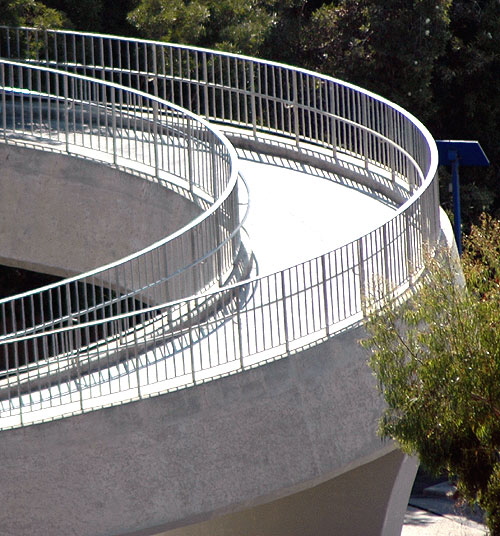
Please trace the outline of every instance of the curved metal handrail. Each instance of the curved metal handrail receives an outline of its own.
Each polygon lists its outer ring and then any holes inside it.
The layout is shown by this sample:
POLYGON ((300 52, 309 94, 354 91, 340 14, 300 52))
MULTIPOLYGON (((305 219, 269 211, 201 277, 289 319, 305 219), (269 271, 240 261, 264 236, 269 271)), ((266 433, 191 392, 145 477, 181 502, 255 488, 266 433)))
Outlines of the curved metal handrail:
POLYGON ((407 172, 405 158, 394 154, 391 148, 373 144, 373 140, 354 136, 354 129, 368 129, 375 138, 394 142, 400 147, 410 148, 425 130, 419 122, 404 110, 377 95, 350 84, 311 71, 250 57, 189 46, 107 35, 58 30, 45 30, 0 27, 0 56, 39 63, 142 89, 209 119, 258 131, 276 133, 292 138, 300 145, 301 140, 336 150, 340 149, 386 165, 392 172, 407 172), (401 138, 403 121, 407 129, 411 123, 415 128, 413 132, 405 131, 406 140, 401 138), (328 119, 334 122, 323 128, 328 119))
POLYGON ((236 187, 237 171, 235 151, 225 138, 204 121, 189 112, 155 97, 111 83, 43 67, 12 62, 0 61, 1 105, 4 141, 13 141, 18 134, 35 134, 44 141, 59 141, 61 152, 77 154, 87 151, 92 159, 106 161, 106 155, 110 155, 113 165, 126 166, 133 171, 134 164, 141 164, 139 171, 152 179, 161 187, 168 187, 172 175, 191 197, 198 199, 205 209, 187 225, 168 236, 124 258, 40 289, 0 300, 0 314, 4 323, 4 333, 9 331, 6 319, 10 317, 13 324, 9 334, 0 336, 0 340, 14 336, 61 327, 68 322, 86 322, 116 311, 140 310, 149 304, 161 303, 170 297, 177 299, 206 289, 224 279, 233 269, 234 259, 238 253, 240 221, 236 187), (25 310, 34 302, 50 304, 55 310, 51 317, 29 323, 25 310), (126 146, 120 142, 120 134, 131 130, 142 135, 134 139, 128 134, 126 146), (75 298, 83 301, 77 310, 63 306, 75 298), (92 287, 93 297, 91 303, 86 291, 88 285, 92 287), (95 288, 101 296, 96 299, 95 288))
POLYGON ((24 29, 0 29, 0 54, 141 88, 228 127, 244 128, 247 133, 229 131, 232 143, 285 144, 284 154, 300 160, 313 151, 317 160, 341 170, 345 161, 356 168, 356 174, 385 192, 394 192, 400 206, 385 224, 335 250, 279 272, 141 311, 136 318, 132 312, 96 319, 79 326, 64 326, 50 334, 23 335, 2 343, 5 351, 15 354, 21 346, 31 346, 34 352, 52 342, 61 351, 54 363, 41 361, 38 367, 17 368, 2 380, 1 390, 8 401, 18 400, 9 414, 21 415, 23 404, 40 408, 45 404, 65 406, 56 415, 90 409, 203 381, 288 353, 322 337, 329 336, 363 319, 363 300, 368 293, 382 300, 411 286, 424 266, 424 246, 437 244, 440 226, 436 175, 437 153, 433 139, 419 121, 397 106, 376 95, 340 81, 308 71, 246 57, 184 46, 76 32, 24 29), (82 346, 82 337, 87 330, 100 332, 95 343, 82 346), (50 376, 56 380, 43 392, 44 378, 50 376), (57 393, 64 383, 66 399, 57 393), (153 311, 159 312, 153 319, 146 316, 153 311), (200 303, 209 304, 200 314, 200 303))

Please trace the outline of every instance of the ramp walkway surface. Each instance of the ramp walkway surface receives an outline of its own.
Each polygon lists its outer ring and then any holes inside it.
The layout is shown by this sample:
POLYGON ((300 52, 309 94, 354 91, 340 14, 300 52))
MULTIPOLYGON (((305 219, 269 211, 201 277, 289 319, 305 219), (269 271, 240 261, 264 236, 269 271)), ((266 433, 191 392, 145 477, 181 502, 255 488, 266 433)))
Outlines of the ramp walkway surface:
MULTIPOLYGON (((114 365, 112 361, 103 370, 43 389, 0 402, 0 411, 5 415, 1 422, 4 427, 48 420, 67 413, 72 408, 75 413, 133 399, 140 389, 141 395, 165 392, 210 378, 231 373, 286 354, 291 345, 276 344, 272 326, 277 320, 274 311, 267 306, 280 294, 283 280, 273 275, 291 267, 298 267, 286 284, 298 296, 312 281, 321 284, 317 263, 310 261, 353 241, 391 218, 396 208, 393 203, 375 193, 343 184, 343 178, 299 162, 239 149, 241 178, 240 191, 241 217, 244 221, 247 246, 252 253, 254 266, 251 276, 258 279, 249 284, 248 294, 239 309, 240 324, 237 328, 224 312, 214 315, 198 333, 180 334, 165 344, 155 342, 152 350, 131 360, 114 365), (272 278, 260 280, 261 275, 272 278), (241 348, 245 344, 245 358, 241 348)), ((281 326, 280 331, 300 329, 301 322, 314 323, 314 318, 324 313, 305 297, 289 305, 290 326, 281 326)), ((41 135, 35 140, 10 134, 9 143, 53 150, 66 147, 64 136, 56 143, 45 144, 41 135)), ((98 160, 104 156, 96 151, 70 146, 70 155, 98 160)), ((324 338, 323 329, 313 329, 309 337, 298 337, 299 347, 324 338)), ((138 338, 154 338, 154 331, 163 329, 164 321, 155 321, 138 338)), ((336 308, 343 309, 344 294, 338 291, 336 308)), ((357 316, 349 319, 342 327, 361 319, 357 316)), ((355 263, 356 251, 351 253, 351 262, 355 263)), ((360 288, 356 292, 360 300, 360 288)))

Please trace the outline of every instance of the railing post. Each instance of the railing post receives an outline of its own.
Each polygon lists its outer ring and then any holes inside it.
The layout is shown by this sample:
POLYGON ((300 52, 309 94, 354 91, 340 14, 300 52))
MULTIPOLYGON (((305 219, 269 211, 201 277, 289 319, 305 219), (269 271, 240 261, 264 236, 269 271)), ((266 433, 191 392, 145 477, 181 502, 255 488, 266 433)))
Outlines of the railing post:
POLYGON ((328 282, 326 267, 326 254, 323 254, 320 259, 321 261, 322 283, 323 297, 324 304, 325 326, 326 335, 329 336, 330 332, 330 325, 329 302, 329 294, 327 286, 328 282))
POLYGON ((192 130, 191 119, 189 116, 187 119, 187 129, 186 138, 187 150, 188 168, 188 172, 189 190, 192 194, 194 187, 194 181, 193 176, 194 172, 193 167, 193 160, 192 137, 192 130))
POLYGON ((366 103, 367 97, 364 95, 361 96, 362 102, 362 115, 363 119, 362 122, 363 130, 362 128, 363 134, 363 147, 362 149, 364 157, 364 161, 365 169, 368 170, 370 157, 369 152, 369 142, 368 125, 368 121, 367 104, 366 103))
POLYGON ((285 272, 283 269, 280 273, 281 277, 282 304, 283 306, 283 319, 285 334, 285 343, 286 353, 289 353, 290 347, 288 323, 288 315, 286 303, 286 293, 285 276, 285 272))
MULTIPOLYGON (((222 238, 222 230, 223 228, 221 220, 221 208, 219 208, 214 215, 215 221, 215 228, 217 248, 215 254, 217 266, 217 277, 219 286, 221 286, 222 280, 222 271, 223 267, 222 256, 222 249, 220 246, 222 238)), ((209 147, 211 159, 212 177, 212 187, 214 200, 217 200, 220 194, 219 190, 218 175, 218 170, 216 154, 216 146, 214 142, 213 135, 209 133, 210 138, 209 147)))
POLYGON ((194 341, 192 332, 193 328, 193 323, 192 304, 192 300, 188 298, 187 302, 188 320, 188 325, 187 330, 188 328, 189 344, 189 349, 191 361, 191 365, 192 371, 191 370, 192 377, 192 381, 193 385, 196 384, 195 370, 194 351, 194 341))
POLYGON ((61 76, 63 76, 63 81, 64 103, 64 116, 65 126, 66 152, 69 153, 69 117, 68 86, 68 77, 66 73, 61 76))
POLYGON ((413 286, 413 271, 414 267, 413 258, 413 248, 412 225, 411 221, 412 217, 411 213, 413 208, 409 208, 405 214, 405 222, 406 256, 406 260, 408 276, 408 280, 410 287, 413 286))
POLYGON ((113 163, 116 167, 117 163, 117 142, 116 137, 117 137, 116 114, 116 96, 115 87, 111 87, 112 111, 112 138, 113 144, 112 142, 113 152, 113 163))
POLYGON ((391 115, 387 109, 388 108, 384 108, 384 120, 387 125, 387 132, 386 137, 392 142, 389 146, 389 166, 391 170, 391 180, 394 182, 396 179, 396 168, 397 154, 395 134, 394 127, 394 118, 392 114, 391 115))
POLYGON ((11 47, 10 30, 8 27, 6 30, 7 41, 6 39, 7 58, 10 59, 11 59, 11 47))
POLYGON ((240 366, 243 371, 244 365, 243 349, 242 332, 241 307, 241 295, 244 289, 240 287, 241 288, 237 288, 237 301, 236 308, 237 306, 236 314, 236 318, 238 337, 238 346, 240 358, 240 366))
POLYGON ((22 426, 24 425, 23 418, 23 402, 21 390, 20 372, 19 367, 18 343, 19 342, 14 342, 14 354, 16 371, 17 381, 17 396, 19 401, 19 405, 20 425, 22 426))
POLYGON ((395 182, 396 178, 396 171, 395 167, 396 159, 396 149, 394 145, 390 144, 389 148, 390 156, 390 160, 391 178, 392 182, 395 182))
POLYGON ((256 137, 257 128, 257 124, 256 99, 255 87, 254 70, 254 64, 253 60, 249 62, 250 68, 250 79, 251 101, 252 127, 254 138, 256 137))
POLYGON ((49 40, 47 28, 43 30, 44 34, 45 56, 45 64, 48 68, 50 66, 49 53, 49 40))
POLYGON ((390 272, 389 256, 388 239, 388 235, 387 228, 389 224, 387 223, 382 226, 382 238, 383 242, 382 251, 383 256, 384 268, 383 286, 385 294, 392 291, 392 278, 390 272))
POLYGON ((82 378, 81 374, 80 357, 80 349, 82 348, 82 344, 80 331, 77 327, 76 358, 75 356, 74 360, 77 372, 76 382, 78 386, 78 390, 80 401, 80 408, 82 412, 84 411, 83 398, 82 378))
MULTIPOLYGON (((6 98, 5 89, 2 92, 2 120, 3 136, 5 141, 7 141, 7 121, 6 114, 7 116, 6 98)), ((2 62, 0 65, 0 83, 2 87, 6 87, 5 80, 5 66, 2 62)))
MULTIPOLYGON (((191 279, 192 289, 188 291, 190 295, 195 294, 201 288, 203 288, 205 282, 200 271, 199 283, 197 280, 197 275, 198 271, 203 269, 203 263, 196 262, 191 266, 192 274, 191 272, 192 281, 191 279)), ((197 254, 196 241, 196 237, 195 232, 191 231, 189 232, 190 238, 191 258, 195 262, 198 258, 197 254)))
MULTIPOLYGON (((137 340, 137 330, 135 329, 133 330, 134 336, 134 343, 135 365, 136 370, 137 392, 138 399, 142 399, 141 383, 140 378, 140 361, 138 347, 139 349, 139 344, 137 340)), ((144 313, 141 313, 141 324, 145 324, 144 323, 146 319, 144 313)), ((144 350, 144 354, 146 354, 147 348, 146 339, 146 335, 144 335, 145 343, 144 350)))
POLYGON ((206 59, 207 53, 203 51, 202 56, 203 74, 204 80, 203 91, 204 89, 205 112, 205 117, 210 120, 210 112, 209 114, 210 108, 209 100, 208 85, 208 74, 207 57, 206 59))
POLYGON ((366 282, 365 261, 363 247, 363 239, 359 238, 357 241, 358 263, 359 277, 360 297, 361 301, 361 311, 365 317, 366 316, 367 306, 367 302, 366 304, 368 298, 367 293, 366 282))
POLYGON ((335 104, 335 96, 334 87, 332 82, 328 82, 329 91, 330 97, 330 107, 329 111, 330 115, 329 120, 331 124, 330 129, 332 155, 335 160, 337 157, 337 137, 336 130, 337 120, 335 116, 336 112, 334 104, 335 104))
POLYGON ((300 131, 299 120, 298 97, 297 73, 294 69, 292 72, 293 98, 293 108, 294 126, 296 146, 299 147, 300 145, 300 131))
POLYGON ((158 135, 158 103, 155 99, 153 102, 153 141, 154 149, 155 171, 155 178, 158 179, 159 177, 159 158, 158 135))
POLYGON ((158 79, 157 60, 157 52, 156 50, 157 46, 156 44, 152 44, 153 62, 153 81, 154 97, 158 97, 158 79))

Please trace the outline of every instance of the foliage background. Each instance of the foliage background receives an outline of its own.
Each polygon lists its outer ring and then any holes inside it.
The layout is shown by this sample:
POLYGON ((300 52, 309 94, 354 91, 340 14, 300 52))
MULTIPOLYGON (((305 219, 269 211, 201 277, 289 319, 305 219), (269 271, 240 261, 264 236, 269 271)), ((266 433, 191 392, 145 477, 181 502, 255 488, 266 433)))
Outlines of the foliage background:
MULTIPOLYGON (((500 217, 500 198, 497 185, 500 181, 500 3, 494 0, 416 0, 409 2, 396 0, 227 0, 47 0, 0 0, 0 24, 60 27, 178 42, 258 56, 316 70, 367 88, 403 106, 424 122, 436 139, 471 139, 479 141, 492 163, 488 169, 461 168, 463 222, 466 232, 484 210, 500 217)), ((449 175, 442 173, 442 204, 450 210, 449 175)))

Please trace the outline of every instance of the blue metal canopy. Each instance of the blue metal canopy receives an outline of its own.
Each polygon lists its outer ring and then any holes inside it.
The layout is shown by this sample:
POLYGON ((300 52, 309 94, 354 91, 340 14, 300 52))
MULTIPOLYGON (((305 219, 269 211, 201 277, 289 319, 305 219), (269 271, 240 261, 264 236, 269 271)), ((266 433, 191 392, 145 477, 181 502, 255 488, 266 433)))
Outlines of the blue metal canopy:
POLYGON ((452 140, 436 140, 438 151, 439 161, 439 165, 451 165, 452 171, 452 183, 454 214, 454 230, 458 253, 462 254, 461 216, 459 174, 459 165, 472 166, 489 166, 489 161, 480 145, 478 141, 452 140))
POLYGON ((488 166, 490 162, 486 156, 479 142, 475 141, 453 140, 435 140, 438 148, 439 162, 440 165, 451 165, 458 158, 460 165, 471 166, 488 166))

